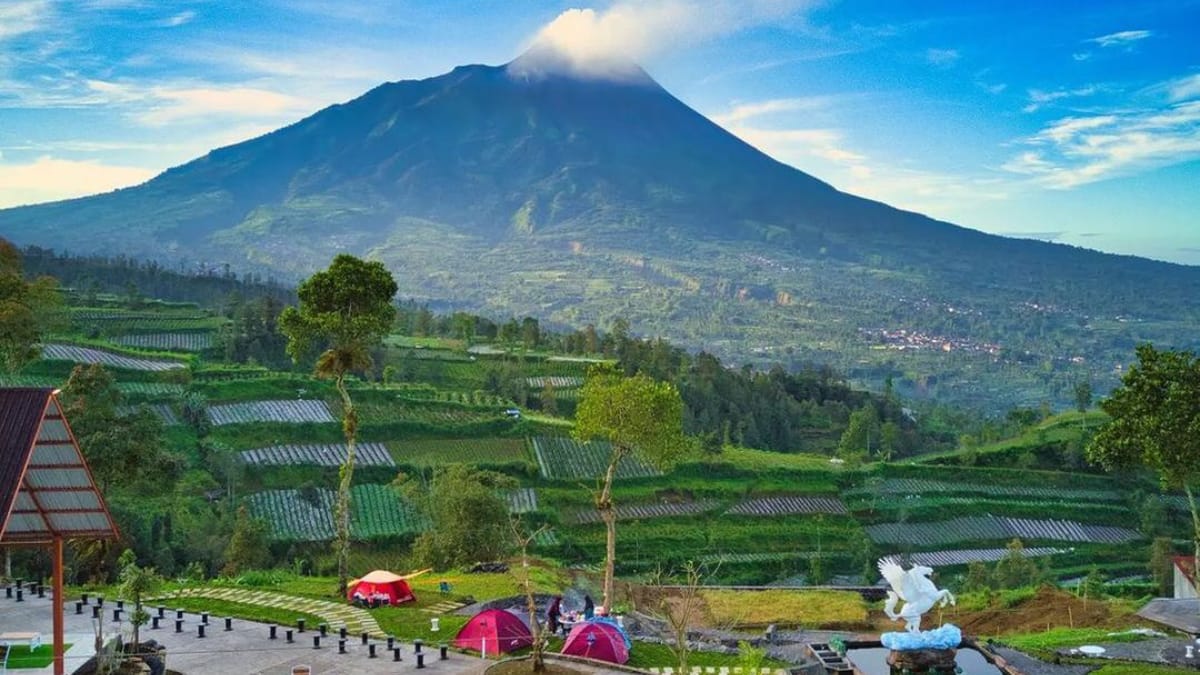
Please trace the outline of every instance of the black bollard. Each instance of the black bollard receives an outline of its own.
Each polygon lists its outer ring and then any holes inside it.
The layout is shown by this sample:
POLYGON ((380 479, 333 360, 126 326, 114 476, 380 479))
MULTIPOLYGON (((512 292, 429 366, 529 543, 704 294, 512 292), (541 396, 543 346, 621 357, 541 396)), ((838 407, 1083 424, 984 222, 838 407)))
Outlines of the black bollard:
POLYGON ((277 639, 277 625, 269 625, 269 639, 273 640, 277 639))
POLYGON ((165 618, 165 608, 162 604, 157 607, 157 618, 161 619, 165 618))
POLYGON ((326 637, 328 633, 328 624, 322 623, 318 626, 321 637, 326 637))
POLYGON ((152 617, 152 629, 156 630, 160 628, 160 621, 161 621, 160 617, 152 617))
POLYGON ((198 638, 205 638, 206 624, 202 623, 201 624, 197 624, 198 638))
POLYGON ((290 644, 294 642, 294 632, 291 628, 285 631, 286 642, 290 644))
POLYGON ((209 616, 208 612, 202 612, 201 619, 201 623, 207 625, 209 622, 209 616))
POLYGON ((116 603, 117 607, 117 609, 124 609, 124 600, 120 599, 118 599, 116 603))
POLYGON ((320 643, 321 635, 313 635, 312 640, 313 645, 313 649, 320 649, 320 643))
POLYGON ((83 611, 83 607, 84 603, 80 602, 75 602, 75 615, 81 615, 83 611))
POLYGON ((185 611, 182 609, 177 609, 176 612, 176 619, 180 619, 180 620, 184 618, 185 611))
POLYGON ((361 633, 361 641, 362 645, 367 645, 369 641, 369 633, 365 631, 361 633))
POLYGON ((342 639, 346 639, 348 636, 348 631, 347 627, 343 625, 339 629, 339 637, 342 639))
POLYGON ((448 656, 448 645, 444 644, 439 645, 440 660, 447 660, 448 656))
POLYGON ((420 639, 414 639, 414 653, 421 653, 422 649, 423 641, 420 639))
POLYGON ((13 588, 10 584, 10 586, 6 586, 5 590, 6 592, 6 598, 11 600, 14 596, 13 595, 13 588))
POLYGON ((232 617, 226 617, 224 620, 224 631, 228 632, 233 630, 232 625, 232 617))
POLYGON ((394 636, 389 635, 386 640, 387 644, 387 650, 391 650, 395 648, 395 640, 394 636))
POLYGON ((400 647, 392 647, 393 657, 393 662, 401 662, 401 651, 400 647))
POLYGON ((39 598, 45 598, 45 587, 40 585, 36 589, 38 599, 39 598))
POLYGON ((416 653, 416 668, 421 669, 425 668, 424 660, 425 654, 423 653, 416 653))
POLYGON ((23 602, 24 600, 23 595, 23 591, 20 587, 16 591, 16 601, 19 602, 23 602))
POLYGON ((175 622, 175 633, 183 633, 183 620, 177 619, 175 622))
POLYGON ((104 604, 104 597, 103 595, 99 595, 98 597, 97 595, 97 605, 102 607, 104 604))
POLYGON ((299 618, 296 620, 297 628, 297 632, 301 633, 305 632, 305 622, 306 622, 304 618, 299 618))
POLYGON ((338 639, 338 654, 347 654, 346 645, 346 639, 338 639))
POLYGON ((377 656, 376 650, 377 644, 373 643, 368 646, 368 652, 369 658, 376 658, 377 656))
POLYGON ((92 605, 92 618, 100 618, 102 609, 99 605, 92 605))
POLYGON ((81 598, 83 604, 85 605, 89 604, 89 593, 82 593, 81 598))
POLYGON ((121 617, 123 610, 115 607, 112 611, 113 617, 113 622, 117 622, 121 621, 121 617))

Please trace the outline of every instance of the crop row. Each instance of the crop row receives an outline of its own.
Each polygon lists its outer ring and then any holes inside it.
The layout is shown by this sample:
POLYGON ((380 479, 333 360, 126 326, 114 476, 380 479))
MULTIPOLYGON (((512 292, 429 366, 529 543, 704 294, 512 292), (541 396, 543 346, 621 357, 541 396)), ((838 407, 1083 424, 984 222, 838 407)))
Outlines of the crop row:
MULTIPOLYGON (((334 491, 317 487, 303 494, 300 490, 269 490, 250 495, 246 501, 251 514, 267 523, 269 537, 274 540, 300 542, 331 540, 334 532, 332 511, 335 499, 334 491)), ((351 504, 352 536, 357 540, 409 534, 428 528, 428 521, 388 486, 376 485, 358 485, 351 489, 351 504)))
MULTIPOLYGON (((1006 557, 1011 552, 1006 548, 989 548, 987 549, 963 549, 913 553, 909 557, 909 563, 933 567, 942 566, 962 565, 973 562, 994 562, 1006 557)), ((1022 549, 1023 556, 1027 558, 1050 556, 1069 552, 1065 549, 1046 547, 1032 547, 1022 549)), ((896 556, 886 557, 896 562, 900 559, 896 556)))
MULTIPOLYGON (((619 505, 616 509, 618 520, 634 520, 658 518, 690 516, 706 512, 715 509, 719 504, 714 500, 700 500, 691 502, 619 505)), ((599 511, 593 508, 576 511, 570 518, 572 522, 580 524, 597 523, 602 521, 599 511)))
POLYGON ((130 357, 100 350, 72 345, 56 344, 45 344, 43 348, 43 358, 50 360, 62 360, 88 364, 102 364, 108 367, 144 371, 163 371, 184 368, 185 364, 173 361, 165 361, 142 358, 130 357))
POLYGON ((512 438, 469 438, 465 439, 435 439, 400 441, 391 444, 394 458, 400 463, 416 465, 437 465, 457 463, 500 464, 529 461, 529 456, 524 439, 512 438))
MULTIPOLYGON (((280 445, 248 450, 240 453, 242 461, 249 465, 311 465, 331 467, 340 466, 344 463, 347 455, 347 448, 345 444, 306 444, 304 445, 280 445)), ((359 443, 356 447, 356 466, 395 466, 395 462, 384 443, 359 443)))
POLYGON ((847 515, 848 511, 840 499, 833 497, 818 497, 787 495, 753 498, 743 501, 730 508, 726 513, 730 515, 769 516, 824 513, 828 514, 847 515))
POLYGON ((519 488, 508 491, 503 495, 508 507, 509 512, 513 514, 521 514, 535 512, 538 508, 538 502, 535 490, 527 487, 525 488, 519 488))
POLYGON ((161 333, 133 334, 121 336, 115 339, 116 343, 127 346, 172 351, 202 351, 211 347, 214 342, 214 335, 209 332, 176 332, 174 333, 161 333))
POLYGON ((526 378, 527 387, 541 389, 548 384, 554 388, 568 389, 582 386, 583 382, 583 377, 561 376, 542 376, 526 378))
POLYGON ((1122 543, 1138 539, 1140 535, 1135 531, 1126 528, 1083 524, 1076 521, 1027 519, 986 516, 958 518, 939 522, 909 523, 889 523, 870 525, 865 528, 871 539, 879 544, 912 544, 920 546, 933 546, 973 540, 999 540, 1011 538, 1030 540, 1052 540, 1103 543, 1122 543))
POLYGON ((176 426, 182 423, 169 404, 143 404, 139 406, 131 405, 120 406, 117 411, 120 415, 128 415, 134 413, 140 408, 146 408, 161 419, 165 426, 176 426))
POLYGON ((812 558, 818 554, 814 552, 802 551, 777 551, 775 552, 743 553, 720 553, 700 556, 699 561, 705 564, 721 564, 754 563, 807 558, 812 558))
MULTIPOLYGON (((533 449, 543 477, 549 479, 561 480, 578 479, 594 479, 603 475, 607 469, 613 449, 610 444, 602 441, 580 442, 566 436, 539 436, 532 439, 533 449)), ((657 476, 661 473, 634 457, 624 457, 618 465, 616 473, 617 478, 631 478, 657 476)))
POLYGON ((225 404, 210 406, 208 410, 209 417, 214 425, 269 422, 300 423, 329 423, 336 422, 327 404, 319 400, 275 400, 225 404))
POLYGON ((407 421, 438 425, 454 425, 491 420, 500 417, 499 407, 487 410, 467 408, 451 405, 443 406, 403 403, 382 403, 373 402, 355 405, 364 424, 385 424, 400 421, 407 421))
POLYGON ((1054 487, 978 484, 962 482, 947 482, 932 480, 908 478, 889 478, 874 486, 866 486, 844 492, 845 496, 900 495, 918 495, 926 493, 974 493, 1002 497, 1027 497, 1061 499, 1067 499, 1075 501, 1119 501, 1123 498, 1119 492, 1108 490, 1066 489, 1054 487))

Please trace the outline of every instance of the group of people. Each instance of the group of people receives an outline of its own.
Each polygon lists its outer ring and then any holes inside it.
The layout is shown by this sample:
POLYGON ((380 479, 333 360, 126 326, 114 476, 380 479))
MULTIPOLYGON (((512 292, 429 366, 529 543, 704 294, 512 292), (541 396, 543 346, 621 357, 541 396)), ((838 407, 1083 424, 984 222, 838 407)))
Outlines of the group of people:
POLYGON ((374 608, 390 604, 391 599, 387 594, 379 592, 374 592, 368 596, 357 590, 352 596, 352 603, 357 606, 361 607, 374 608))
MULTIPOLYGON (((562 595, 556 595, 552 600, 547 611, 547 628, 551 634, 558 633, 561 629, 565 634, 567 625, 563 622, 564 614, 562 606, 562 595)), ((591 620, 595 613, 595 605, 590 595, 585 595, 582 611, 582 620, 591 620)), ((568 623, 577 622, 580 612, 569 612, 565 614, 571 618, 568 623)))

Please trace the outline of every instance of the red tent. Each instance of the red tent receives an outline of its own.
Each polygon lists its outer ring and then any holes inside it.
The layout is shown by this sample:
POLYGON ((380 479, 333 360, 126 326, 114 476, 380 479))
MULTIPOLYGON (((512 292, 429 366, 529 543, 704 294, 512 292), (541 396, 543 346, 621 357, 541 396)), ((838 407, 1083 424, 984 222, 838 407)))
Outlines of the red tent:
POLYGON ((626 663, 630 655, 623 635, 618 627, 609 623, 597 621, 587 621, 578 624, 572 628, 565 641, 561 653, 576 656, 606 661, 618 664, 626 663))
POLYGON ((533 645, 533 637, 525 622, 513 613, 497 609, 488 609, 472 617, 456 636, 454 642, 455 648, 468 649, 480 652, 484 656, 490 654, 505 653, 533 645))
POLYGON ((386 571, 378 570, 350 583, 347 590, 347 600, 354 600, 357 596, 367 603, 386 598, 387 604, 394 605, 415 600, 412 590, 405 578, 386 571))

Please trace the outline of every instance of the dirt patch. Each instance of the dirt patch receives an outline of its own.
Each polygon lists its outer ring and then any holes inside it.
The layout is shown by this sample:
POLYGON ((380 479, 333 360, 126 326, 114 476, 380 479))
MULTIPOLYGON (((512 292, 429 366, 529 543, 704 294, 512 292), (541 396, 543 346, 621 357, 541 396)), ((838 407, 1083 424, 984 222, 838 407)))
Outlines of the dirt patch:
MULTIPOLYGON (((967 611, 952 606, 942 611, 934 610, 926 615, 924 629, 942 622, 958 625, 967 635, 986 636, 1044 631, 1054 627, 1095 628, 1124 628, 1130 623, 1128 613, 1115 608, 1107 602, 1095 600, 1086 601, 1069 593, 1044 586, 1033 596, 1011 606, 1003 606, 997 602, 987 609, 967 611)), ((872 622, 881 632, 901 630, 902 624, 889 620, 882 612, 872 611, 872 622)))

